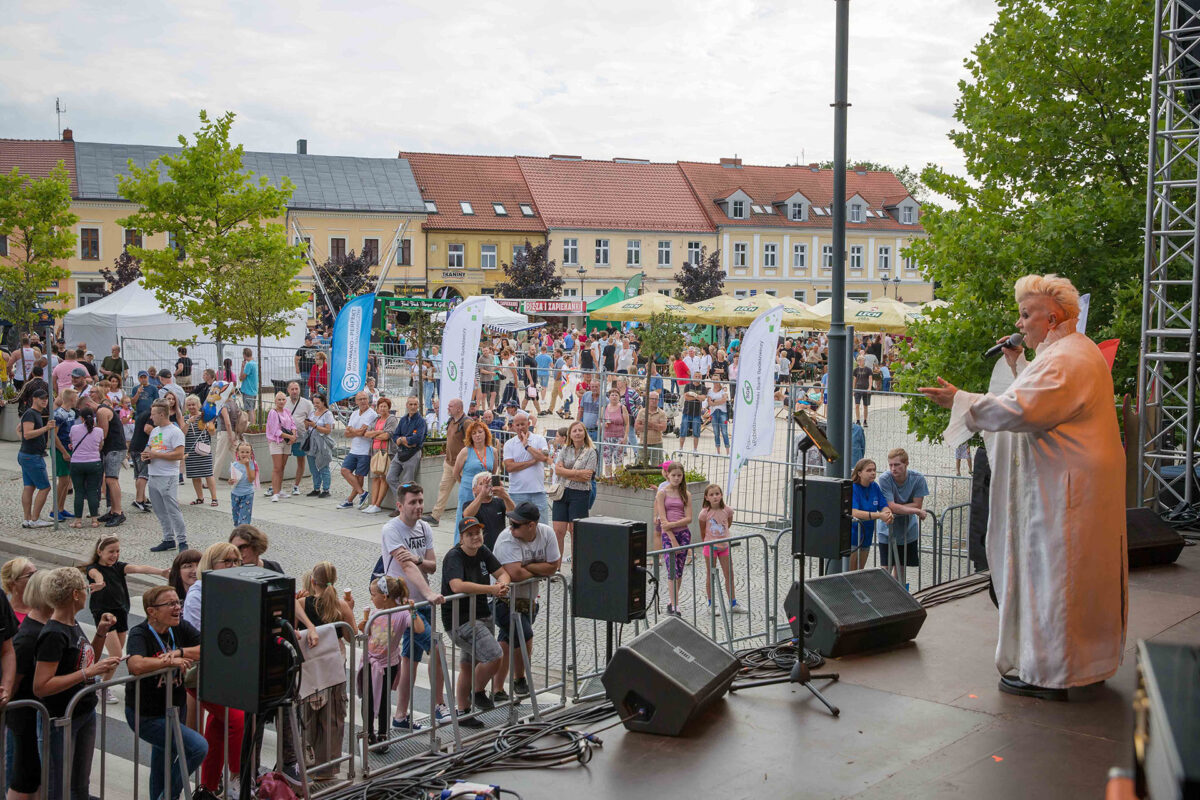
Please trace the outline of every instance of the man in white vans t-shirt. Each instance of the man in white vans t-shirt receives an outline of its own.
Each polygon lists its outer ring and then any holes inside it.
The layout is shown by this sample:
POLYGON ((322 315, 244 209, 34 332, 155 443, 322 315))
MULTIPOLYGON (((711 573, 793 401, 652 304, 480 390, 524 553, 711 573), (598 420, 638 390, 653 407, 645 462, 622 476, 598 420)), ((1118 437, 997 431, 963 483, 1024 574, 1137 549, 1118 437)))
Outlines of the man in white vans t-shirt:
POLYGON ((357 495, 359 506, 363 505, 367 498, 367 493, 364 489, 364 479, 369 473, 372 439, 365 436, 366 431, 373 428, 378 416, 370 406, 370 394, 361 390, 355 397, 357 408, 351 415, 343 435, 350 440, 348 455, 342 461, 341 474, 351 488, 350 497, 338 506, 339 510, 353 507, 357 495))

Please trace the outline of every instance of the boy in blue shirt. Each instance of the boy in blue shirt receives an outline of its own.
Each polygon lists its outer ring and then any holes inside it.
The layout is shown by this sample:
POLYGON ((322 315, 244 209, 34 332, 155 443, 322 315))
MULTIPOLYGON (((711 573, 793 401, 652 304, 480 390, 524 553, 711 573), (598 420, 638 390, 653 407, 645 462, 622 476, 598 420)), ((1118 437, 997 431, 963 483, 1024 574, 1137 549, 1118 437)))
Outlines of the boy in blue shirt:
POLYGON ((904 569, 909 565, 919 565, 919 542, 920 524, 929 514, 923 507, 923 500, 929 493, 925 477, 918 472, 908 469, 909 459, 907 452, 902 448, 895 448, 888 453, 888 471, 879 480, 879 485, 894 517, 892 523, 881 525, 879 531, 879 553, 881 566, 888 568, 901 584, 905 584, 904 569))

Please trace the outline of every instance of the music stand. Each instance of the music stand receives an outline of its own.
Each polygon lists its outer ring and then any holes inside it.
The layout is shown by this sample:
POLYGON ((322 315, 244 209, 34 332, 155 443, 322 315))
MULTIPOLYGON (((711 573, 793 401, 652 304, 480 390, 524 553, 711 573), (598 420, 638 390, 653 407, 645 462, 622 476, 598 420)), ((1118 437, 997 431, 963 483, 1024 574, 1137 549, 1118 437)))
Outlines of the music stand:
POLYGON ((799 606, 797 614, 797 661, 786 678, 769 679, 740 684, 736 688, 741 689, 788 683, 800 684, 809 690, 836 717, 840 715, 840 709, 834 705, 812 684, 813 680, 824 679, 836 681, 840 678, 838 673, 812 674, 806 660, 810 653, 805 646, 805 566, 803 562, 806 548, 807 508, 807 452, 815 446, 828 462, 835 462, 841 456, 810 415, 803 411, 796 410, 793 417, 807 436, 799 445, 802 458, 802 471, 798 481, 801 497, 800 520, 800 548, 793 556, 798 562, 799 584, 799 606))

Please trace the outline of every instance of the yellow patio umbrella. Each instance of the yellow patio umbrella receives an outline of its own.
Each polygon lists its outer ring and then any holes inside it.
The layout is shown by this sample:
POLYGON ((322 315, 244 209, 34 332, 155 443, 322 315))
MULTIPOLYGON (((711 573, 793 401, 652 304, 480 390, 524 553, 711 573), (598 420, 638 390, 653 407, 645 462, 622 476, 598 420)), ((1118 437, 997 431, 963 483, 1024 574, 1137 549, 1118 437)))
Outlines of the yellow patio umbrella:
POLYGON ((866 305, 873 305, 879 307, 888 307, 893 308, 900 312, 905 318, 906 322, 911 322, 923 316, 923 308, 907 304, 894 298, 883 297, 885 298, 878 298, 868 301, 866 305))
POLYGON ((779 298, 764 294, 744 298, 735 298, 726 313, 717 315, 709 320, 709 324, 736 326, 749 326, 761 313, 782 304, 779 298))
POLYGON ((669 314, 685 317, 689 308, 682 302, 658 293, 650 293, 633 297, 605 307, 597 312, 596 316, 604 320, 648 322, 653 314, 669 314))
POLYGON ((784 307, 783 324, 785 328, 793 330, 815 330, 822 329, 820 316, 813 312, 811 307, 793 298, 779 298, 777 305, 784 307))
MULTIPOLYGON (((815 328, 819 330, 829 330, 831 320, 832 298, 827 298, 808 308, 810 312, 815 318, 815 328)), ((845 317, 848 325, 851 314, 863 304, 846 297, 844 308, 845 317)))
POLYGON ((949 307, 950 304, 946 301, 941 299, 936 299, 921 305, 922 310, 926 310, 949 307))
POLYGON ((711 298, 687 305, 687 312, 684 316, 687 322, 709 324, 724 324, 717 320, 732 313, 732 308, 741 301, 729 295, 718 295, 711 298))
POLYGON ((845 316, 846 325, 853 325, 856 333, 905 333, 911 317, 908 313, 895 305, 870 301, 863 304, 856 304, 855 308, 850 308, 848 301, 845 316))

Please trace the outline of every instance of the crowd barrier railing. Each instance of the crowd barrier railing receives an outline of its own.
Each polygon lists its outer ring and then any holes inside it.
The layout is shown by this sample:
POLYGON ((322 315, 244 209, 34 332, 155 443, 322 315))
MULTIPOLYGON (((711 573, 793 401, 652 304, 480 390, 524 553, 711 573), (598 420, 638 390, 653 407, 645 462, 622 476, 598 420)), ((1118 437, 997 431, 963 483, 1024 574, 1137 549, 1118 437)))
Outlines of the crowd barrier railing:
MULTIPOLYGON (((338 791, 354 781, 356 774, 357 751, 353 746, 343 749, 342 743, 346 741, 345 731, 355 731, 357 718, 357 688, 355 678, 358 653, 357 642, 358 631, 343 620, 336 620, 329 626, 319 626, 323 628, 330 627, 339 635, 343 648, 344 658, 348 658, 348 678, 346 682, 347 704, 347 719, 340 725, 333 717, 333 704, 327 701, 323 707, 323 723, 328 730, 335 731, 344 728, 336 738, 337 746, 329 759, 309 765, 305 764, 305 752, 307 748, 300 743, 301 750, 298 754, 301 767, 306 771, 306 778, 333 770, 336 776, 342 764, 347 764, 347 777, 342 780, 320 780, 324 785, 317 789, 310 788, 310 798, 313 800, 338 791)), ((280 709, 276 729, 282 731, 284 710, 280 709)), ((294 703, 298 706, 304 703, 307 698, 297 698, 294 703)))
MULTIPOLYGON (((35 714, 39 740, 38 748, 41 768, 40 787, 39 797, 46 797, 49 775, 49 749, 51 741, 50 732, 52 719, 45 705, 35 700, 15 700, 0 708, 0 729, 6 736, 14 734, 9 728, 9 715, 13 712, 31 711, 35 714)), ((7 762, 7 747, 0 747, 0 776, 4 776, 7 782, 9 766, 7 762)))

